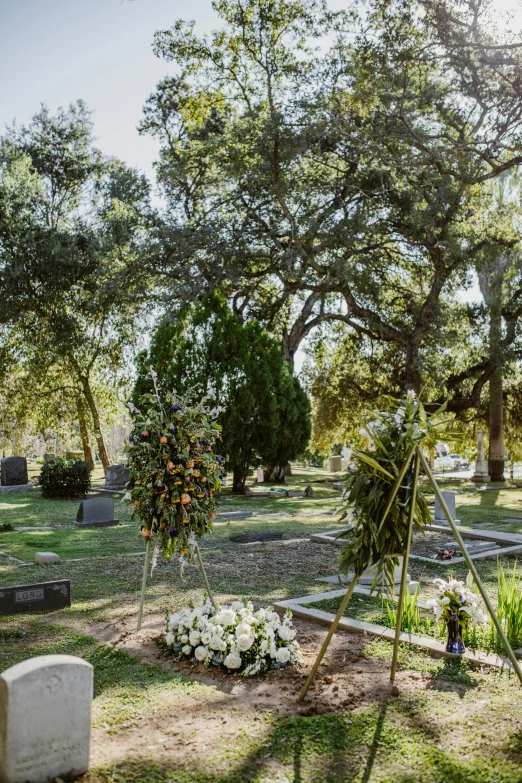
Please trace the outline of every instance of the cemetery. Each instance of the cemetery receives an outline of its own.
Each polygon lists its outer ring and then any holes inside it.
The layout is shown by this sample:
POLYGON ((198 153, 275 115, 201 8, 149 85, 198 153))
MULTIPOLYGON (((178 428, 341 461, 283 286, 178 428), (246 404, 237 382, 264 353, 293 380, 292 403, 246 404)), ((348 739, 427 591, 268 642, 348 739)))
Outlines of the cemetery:
POLYGON ((0 2, 0 71, 5 77, 0 119, 0 783, 522 783, 522 10, 514 0, 202 0, 188 8, 179 0, 95 0, 91 3, 4 3, 0 2))

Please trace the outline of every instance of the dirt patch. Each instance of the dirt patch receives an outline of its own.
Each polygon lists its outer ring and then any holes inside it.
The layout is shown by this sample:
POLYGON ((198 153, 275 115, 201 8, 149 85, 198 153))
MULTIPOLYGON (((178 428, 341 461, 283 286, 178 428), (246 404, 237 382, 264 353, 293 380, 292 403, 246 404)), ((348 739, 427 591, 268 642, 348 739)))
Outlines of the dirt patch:
MULTIPOLYGON (((162 632, 163 616, 148 614, 140 633, 135 632, 136 615, 108 624, 90 625, 82 629, 105 644, 126 652, 147 664, 155 664, 214 688, 213 695, 207 698, 183 697, 177 702, 175 712, 158 711, 148 715, 146 733, 124 725, 116 732, 98 726, 94 731, 92 764, 115 763, 121 759, 137 757, 153 750, 155 757, 165 754, 170 758, 187 759, 187 750, 204 752, 217 744, 223 734, 233 734, 248 725, 252 736, 256 736, 257 726, 262 734, 263 715, 274 713, 309 716, 355 709, 366 704, 383 701, 391 697, 389 661, 364 655, 362 650, 367 638, 361 635, 339 632, 333 638, 305 701, 298 701, 299 692, 324 640, 327 629, 297 618, 294 622, 305 659, 301 666, 271 671, 259 677, 245 678, 210 667, 183 661, 177 662, 163 654, 157 643, 162 632)), ((431 675, 415 672, 399 671, 396 684, 401 692, 428 686, 431 675)))

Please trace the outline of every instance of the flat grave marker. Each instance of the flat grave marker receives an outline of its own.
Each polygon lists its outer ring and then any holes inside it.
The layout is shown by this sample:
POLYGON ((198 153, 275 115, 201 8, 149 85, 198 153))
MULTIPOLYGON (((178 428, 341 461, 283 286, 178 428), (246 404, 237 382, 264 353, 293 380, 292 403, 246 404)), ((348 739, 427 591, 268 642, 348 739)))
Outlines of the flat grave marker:
POLYGON ((29 659, 6 670, 0 676, 0 783, 44 783, 59 776, 75 776, 88 772, 89 762, 93 669, 92 665, 77 657, 66 655, 47 655, 29 659))
POLYGON ((0 587, 0 615, 10 615, 44 610, 51 611, 71 606, 70 589, 70 579, 63 579, 41 583, 4 587, 0 587))

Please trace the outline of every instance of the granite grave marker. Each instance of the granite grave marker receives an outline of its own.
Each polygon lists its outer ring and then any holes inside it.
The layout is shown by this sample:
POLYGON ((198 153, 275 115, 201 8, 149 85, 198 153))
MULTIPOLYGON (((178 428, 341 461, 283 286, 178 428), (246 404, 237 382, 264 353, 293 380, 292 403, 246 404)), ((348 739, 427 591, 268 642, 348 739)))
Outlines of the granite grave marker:
POLYGON ((58 580, 35 584, 0 587, 0 615, 8 615, 45 610, 51 611, 63 608, 71 605, 70 590, 70 579, 58 580))
POLYGON ((75 522, 75 526, 80 528, 112 526, 119 524, 119 520, 114 518, 114 498, 104 498, 100 497, 82 501, 79 506, 75 522))
POLYGON ((93 666, 80 658, 68 655, 47 655, 29 659, 6 670, 0 676, 0 783, 46 783, 50 779, 80 775, 88 771, 89 763, 93 666))

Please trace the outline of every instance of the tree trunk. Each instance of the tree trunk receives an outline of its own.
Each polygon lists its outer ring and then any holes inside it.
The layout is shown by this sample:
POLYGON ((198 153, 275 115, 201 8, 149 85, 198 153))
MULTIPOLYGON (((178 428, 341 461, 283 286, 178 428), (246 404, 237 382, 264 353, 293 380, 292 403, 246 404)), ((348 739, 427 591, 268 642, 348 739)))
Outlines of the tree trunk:
POLYGON ((110 463, 106 449, 101 428, 101 424, 97 408, 91 388, 89 383, 89 379, 85 376, 80 377, 85 397, 93 420, 94 430, 100 457, 105 474, 110 463))
POLYGON ((92 471, 94 469, 95 465, 89 442, 88 431, 83 404, 80 396, 78 395, 76 399, 78 418, 81 436, 84 459, 89 465, 92 471))
MULTIPOLYGON (((489 443, 488 470, 492 481, 504 481, 504 439, 503 416, 503 390, 502 365, 499 361, 489 382, 489 443)), ((492 357, 499 358, 499 345, 501 338, 501 316, 493 313, 490 320, 490 352, 492 357)))
POLYGON ((246 476, 241 472, 234 468, 233 473, 233 494, 244 494, 245 488, 246 476))

